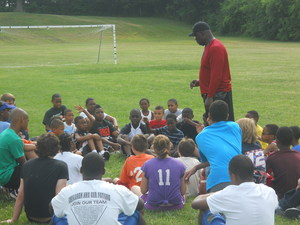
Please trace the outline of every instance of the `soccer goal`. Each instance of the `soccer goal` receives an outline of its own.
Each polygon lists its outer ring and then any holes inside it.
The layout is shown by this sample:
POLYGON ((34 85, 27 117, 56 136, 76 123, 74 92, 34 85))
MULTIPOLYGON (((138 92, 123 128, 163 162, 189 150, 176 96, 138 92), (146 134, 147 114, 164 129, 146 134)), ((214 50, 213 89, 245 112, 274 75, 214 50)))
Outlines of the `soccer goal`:
POLYGON ((58 25, 36 26, 0 26, 0 43, 3 47, 1 52, 6 54, 0 55, 1 67, 8 65, 16 66, 45 65, 60 65, 102 63, 112 63, 117 64, 116 30, 115 25, 113 24, 101 24, 97 25, 58 25))

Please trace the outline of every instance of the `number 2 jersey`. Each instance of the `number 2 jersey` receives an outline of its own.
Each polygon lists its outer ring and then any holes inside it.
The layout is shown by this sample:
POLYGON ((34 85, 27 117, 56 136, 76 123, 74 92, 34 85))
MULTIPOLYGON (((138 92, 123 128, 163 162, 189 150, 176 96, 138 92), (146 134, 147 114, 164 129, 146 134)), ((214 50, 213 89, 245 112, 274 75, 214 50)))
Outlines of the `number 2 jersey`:
POLYGON ((142 171, 144 172, 144 176, 148 179, 148 191, 147 204, 156 206, 161 205, 177 205, 182 204, 181 185, 181 179, 185 172, 185 167, 182 162, 171 157, 162 159, 156 158, 151 159, 145 163, 142 167, 142 171))
POLYGON ((125 162, 120 175, 120 180, 118 183, 123 185, 131 189, 132 186, 136 185, 140 186, 142 178, 142 172, 141 168, 145 162, 155 157, 153 155, 145 154, 142 154, 138 155, 130 156, 125 162))

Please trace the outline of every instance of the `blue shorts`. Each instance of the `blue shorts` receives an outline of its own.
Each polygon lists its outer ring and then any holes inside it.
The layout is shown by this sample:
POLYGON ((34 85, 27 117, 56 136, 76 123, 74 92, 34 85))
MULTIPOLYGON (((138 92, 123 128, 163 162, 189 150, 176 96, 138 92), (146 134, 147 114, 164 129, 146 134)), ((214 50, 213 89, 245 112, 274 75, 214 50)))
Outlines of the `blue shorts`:
MULTIPOLYGON (((140 213, 136 210, 133 215, 129 216, 128 216, 123 213, 119 214, 118 221, 123 225, 138 225, 139 223, 140 217, 140 213)), ((59 218, 54 215, 52 219, 52 223, 50 224, 57 225, 68 225, 67 217, 65 216, 61 218, 59 218)))
POLYGON ((203 215, 202 220, 202 225, 225 225, 226 223, 225 219, 224 218, 221 214, 213 214, 209 211, 211 210, 207 210, 203 215))

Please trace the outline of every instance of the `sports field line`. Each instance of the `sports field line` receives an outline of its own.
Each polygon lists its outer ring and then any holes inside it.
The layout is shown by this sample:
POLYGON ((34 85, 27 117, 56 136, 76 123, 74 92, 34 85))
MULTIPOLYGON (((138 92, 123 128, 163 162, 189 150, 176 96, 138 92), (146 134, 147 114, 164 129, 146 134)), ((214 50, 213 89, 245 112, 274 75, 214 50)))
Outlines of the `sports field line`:
POLYGON ((98 64, 96 63, 84 63, 86 64, 80 63, 74 63, 72 64, 57 64, 53 65, 43 64, 36 65, 20 66, 0 66, 0 70, 2 67, 3 69, 8 68, 25 68, 40 67, 46 67, 61 66, 66 66, 81 65, 85 65, 98 64))

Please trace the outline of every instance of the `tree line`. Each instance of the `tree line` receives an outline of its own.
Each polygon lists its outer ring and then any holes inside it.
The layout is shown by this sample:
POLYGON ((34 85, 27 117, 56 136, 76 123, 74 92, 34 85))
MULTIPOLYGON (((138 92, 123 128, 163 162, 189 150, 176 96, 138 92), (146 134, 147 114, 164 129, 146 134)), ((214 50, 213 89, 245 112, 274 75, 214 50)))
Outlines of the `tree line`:
POLYGON ((33 13, 46 13, 51 14, 74 15, 113 16, 148 17, 165 17, 185 22, 191 24, 197 21, 202 20, 209 23, 215 32, 228 35, 243 35, 271 40, 292 41, 300 41, 300 0, 0 0, 0 11, 23 11, 33 13))

